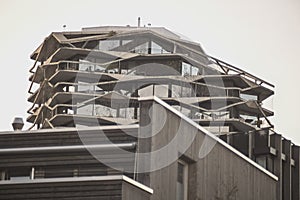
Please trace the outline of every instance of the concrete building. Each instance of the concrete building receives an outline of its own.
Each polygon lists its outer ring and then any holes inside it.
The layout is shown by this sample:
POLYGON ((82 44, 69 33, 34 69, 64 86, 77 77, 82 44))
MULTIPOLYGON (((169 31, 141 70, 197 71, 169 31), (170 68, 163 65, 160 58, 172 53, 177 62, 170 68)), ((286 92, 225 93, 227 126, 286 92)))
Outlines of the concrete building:
MULTIPOLYGON (((107 27, 84 28, 77 32, 55 32, 50 34, 31 56, 35 62, 30 70, 32 74, 28 101, 32 103, 27 121, 33 124, 28 131, 0 132, 0 199, 122 199, 189 200, 212 199, 273 199, 283 200, 300 199, 299 188, 300 171, 299 164, 299 147, 275 132, 273 126, 268 118, 274 114, 263 106, 263 101, 274 94, 273 85, 232 65, 207 55, 198 43, 187 40, 162 27, 107 27)), ((14 125, 17 130, 18 121, 14 125)))

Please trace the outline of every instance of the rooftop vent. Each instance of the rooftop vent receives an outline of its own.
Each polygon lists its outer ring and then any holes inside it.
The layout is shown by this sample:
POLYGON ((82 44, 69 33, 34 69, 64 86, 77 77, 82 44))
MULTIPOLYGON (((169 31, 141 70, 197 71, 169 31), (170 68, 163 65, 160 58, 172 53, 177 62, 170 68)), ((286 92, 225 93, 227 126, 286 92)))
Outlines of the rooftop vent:
POLYGON ((24 125, 23 119, 20 117, 15 117, 12 124, 14 131, 18 130, 22 130, 22 129, 24 125))

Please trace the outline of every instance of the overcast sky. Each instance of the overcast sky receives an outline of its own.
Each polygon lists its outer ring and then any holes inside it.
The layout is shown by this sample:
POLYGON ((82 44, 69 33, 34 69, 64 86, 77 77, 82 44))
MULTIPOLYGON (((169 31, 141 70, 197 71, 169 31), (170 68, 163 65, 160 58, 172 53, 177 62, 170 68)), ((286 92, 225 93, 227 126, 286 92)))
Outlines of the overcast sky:
POLYGON ((29 69, 33 64, 29 56, 43 40, 53 31, 63 31, 63 25, 67 25, 66 30, 79 30, 83 27, 106 25, 136 25, 138 16, 142 17, 142 25, 150 23, 154 26, 163 26, 175 32, 180 33, 195 41, 199 42, 207 53, 237 66, 275 85, 275 95, 269 100, 268 105, 275 113, 272 121, 277 131, 300 145, 300 129, 297 124, 299 119, 300 107, 299 101, 300 97, 300 0, 253 0, 249 1, 235 0, 199 0, 171 1, 167 0, 135 1, 96 1, 88 0, 82 1, 54 0, 50 1, 32 0, 20 1, 10 0, 0 0, 0 51, 1 65, 0 82, 1 92, 0 107, 1 111, 0 120, 0 130, 11 130, 11 122, 15 116, 22 116, 24 120, 28 116, 26 112, 30 105, 27 101, 28 96, 27 91, 29 87, 29 69))

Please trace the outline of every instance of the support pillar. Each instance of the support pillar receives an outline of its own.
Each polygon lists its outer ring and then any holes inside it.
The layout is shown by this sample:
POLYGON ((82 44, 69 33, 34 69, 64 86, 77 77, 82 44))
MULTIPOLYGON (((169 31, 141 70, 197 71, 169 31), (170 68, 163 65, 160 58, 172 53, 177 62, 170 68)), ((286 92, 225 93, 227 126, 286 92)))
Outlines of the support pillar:
POLYGON ((152 139, 151 134, 152 136, 152 125, 151 127, 152 120, 151 122, 152 115, 151 108, 153 105, 153 101, 142 100, 141 102, 140 100, 140 124, 138 142, 137 153, 139 153, 136 159, 136 169, 135 174, 137 174, 136 179, 139 183, 140 182, 145 185, 150 186, 150 174, 149 172, 145 173, 141 173, 139 172, 147 171, 148 168, 151 164, 151 160, 147 157, 142 155, 142 153, 152 152, 151 151, 152 139))
POLYGON ((282 200, 282 163, 282 136, 278 134, 275 134, 271 135, 271 146, 276 149, 276 155, 274 159, 274 173, 278 178, 277 186, 276 188, 276 192, 277 200, 282 200))
POLYGON ((300 147, 295 145, 293 145, 292 150, 292 158, 294 159, 295 165, 296 166, 292 167, 292 200, 299 200, 300 198, 300 147))
POLYGON ((248 135, 248 156, 250 159, 254 159, 253 156, 253 132, 249 132, 248 135))
POLYGON ((283 199, 286 200, 291 200, 291 188, 292 190, 291 184, 292 186, 291 177, 291 141, 289 140, 284 139, 282 142, 283 142, 283 152, 285 155, 285 160, 283 163, 283 199))
POLYGON ((172 84, 170 82, 168 85, 168 97, 171 98, 172 96, 172 84))

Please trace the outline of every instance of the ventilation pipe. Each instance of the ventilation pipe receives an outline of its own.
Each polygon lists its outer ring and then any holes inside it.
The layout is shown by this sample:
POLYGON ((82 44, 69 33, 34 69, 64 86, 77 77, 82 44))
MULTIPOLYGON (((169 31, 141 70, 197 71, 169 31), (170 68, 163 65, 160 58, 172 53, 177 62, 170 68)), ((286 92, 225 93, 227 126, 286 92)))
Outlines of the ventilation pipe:
POLYGON ((22 129, 24 125, 23 119, 20 117, 15 117, 12 124, 14 131, 21 130, 22 130, 22 129))
POLYGON ((142 18, 138 17, 138 27, 140 27, 141 23, 141 19, 142 18))

